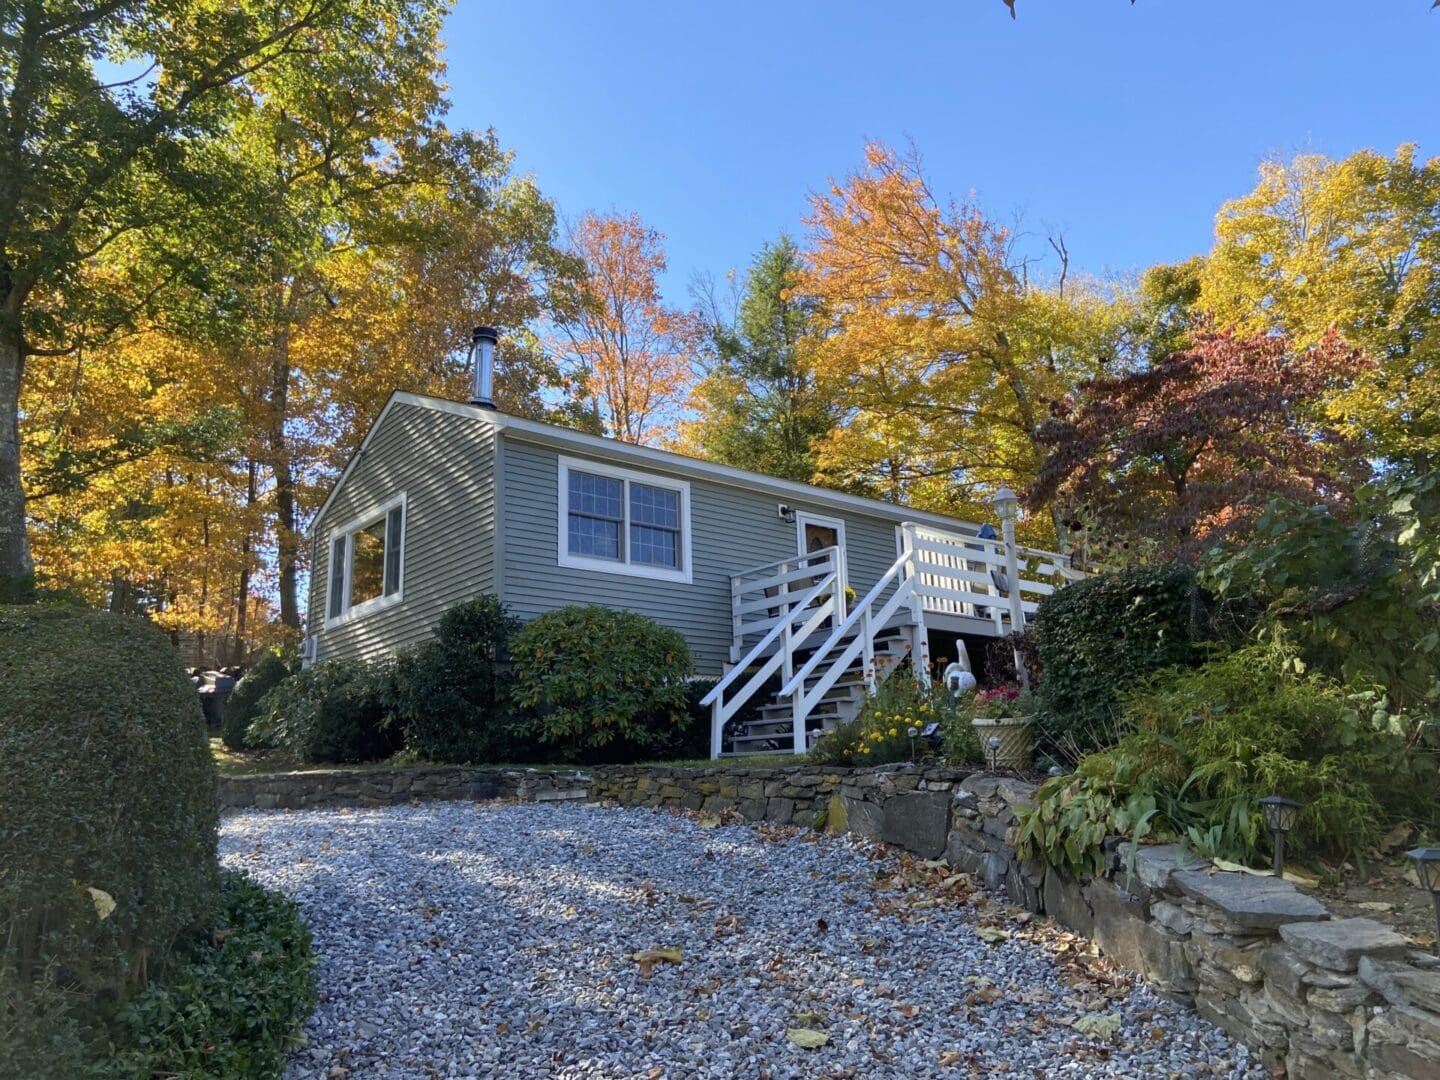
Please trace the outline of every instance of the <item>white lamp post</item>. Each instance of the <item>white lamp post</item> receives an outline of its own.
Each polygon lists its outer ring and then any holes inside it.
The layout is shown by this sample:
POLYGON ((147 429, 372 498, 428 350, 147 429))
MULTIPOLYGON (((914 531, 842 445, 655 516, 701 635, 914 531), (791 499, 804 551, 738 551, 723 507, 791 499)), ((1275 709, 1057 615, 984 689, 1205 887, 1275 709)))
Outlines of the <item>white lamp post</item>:
MULTIPOLYGON (((1015 493, 1006 485, 1002 484, 989 501, 1000 517, 1006 569, 1007 593, 1012 634, 1021 634, 1025 628, 1025 619, 1022 604, 1015 529, 1019 500, 1015 493)), ((1024 689, 1030 689, 1028 674, 1023 658, 1018 647, 1015 651, 1015 663, 1019 682, 1024 689)))

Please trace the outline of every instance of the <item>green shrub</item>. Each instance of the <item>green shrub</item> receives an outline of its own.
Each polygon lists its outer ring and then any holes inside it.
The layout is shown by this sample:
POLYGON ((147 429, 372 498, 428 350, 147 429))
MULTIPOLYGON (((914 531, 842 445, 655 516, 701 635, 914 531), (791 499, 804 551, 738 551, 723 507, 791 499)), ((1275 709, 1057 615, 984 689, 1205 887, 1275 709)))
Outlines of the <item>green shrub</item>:
POLYGON ((680 728, 688 721, 686 681, 692 670, 691 656, 682 635, 640 614, 590 605, 569 607, 539 616, 524 626, 511 642, 516 669, 515 701, 529 712, 525 727, 543 743, 572 758, 619 741, 641 746, 653 741, 665 728, 680 728))
POLYGON ((1305 664, 1357 688, 1379 688, 1396 708, 1410 713, 1412 735, 1435 739, 1435 714, 1440 705, 1440 470, 1420 476, 1389 475, 1357 491, 1358 512, 1350 519, 1336 517, 1324 506, 1302 505, 1278 499, 1268 505, 1245 544, 1224 546, 1210 553, 1201 578, 1207 587, 1232 604, 1254 603, 1259 617, 1245 627, 1260 639, 1287 642, 1305 664))
POLYGON ((252 724, 248 737, 252 742, 275 744, 305 763, 357 763, 383 759, 400 748, 400 729, 391 720, 389 705, 394 696, 391 666, 350 659, 324 660, 286 679, 265 695, 265 713, 252 724))
POLYGON ((226 872, 222 884, 222 902, 216 929, 189 941, 168 976, 126 1001, 110 1019, 105 1077, 136 1078, 164 1075, 273 1078, 282 1072, 286 1052, 302 1043, 302 1028, 315 1004, 315 964, 310 937, 296 905, 279 893, 266 890, 240 873, 226 872))
POLYGON ((213 912, 216 895, 217 784, 199 701, 171 644, 157 628, 143 620, 91 611, 23 607, 0 609, 0 970, 26 994, 46 995, 47 988, 84 997, 121 991, 163 967, 178 936, 213 912))
POLYGON ((235 872, 222 873, 218 905, 203 930, 181 938, 164 973, 121 1002, 87 1001, 49 989, 22 993, 15 981, 0 977, 0 1076, 56 1080, 148 1080, 151 1076, 278 1077, 287 1051, 301 1043, 301 1029, 315 1002, 314 960, 309 935, 294 903, 235 872))
POLYGON ((1021 845, 1027 851, 1082 873, 1098 858, 1095 845, 1107 832, 1133 832, 1138 826, 1182 839, 1203 854, 1243 862, 1260 861, 1268 843, 1256 801, 1265 794, 1284 794, 1305 804, 1288 842, 1296 855, 1357 861, 1366 859, 1386 829, 1404 819, 1433 831, 1440 823, 1433 796, 1436 785, 1434 761, 1410 748, 1392 719, 1367 696, 1354 694, 1326 678, 1296 673, 1289 653, 1254 645, 1192 670, 1179 669, 1156 676, 1130 698, 1124 719, 1133 730, 1111 749, 1085 758, 1074 776, 1048 781, 1037 794, 1037 807, 1022 817, 1021 845))
POLYGON ((1095 577, 1066 586, 1041 601, 1034 622, 1036 646, 1043 674, 1038 689, 1040 711, 1038 725, 1044 750, 1072 760, 1111 741, 1120 713, 1120 695, 1143 677, 1171 666, 1198 664, 1205 656, 1199 643, 1206 635, 1205 603, 1190 570, 1173 566, 1137 567, 1118 574, 1095 577))
POLYGON ((405 749, 421 760, 463 763, 515 760, 520 747, 511 719, 512 673, 500 659, 509 639, 519 626, 494 596, 484 595, 454 606, 442 615, 435 638, 396 657, 393 715, 402 730, 405 749))
POLYGON ((943 732, 952 727, 956 719, 956 708, 950 696, 938 685, 920 685, 906 670, 896 673, 879 685, 874 693, 866 698, 854 720, 837 726, 817 741, 811 757, 820 763, 853 766, 890 764, 929 754, 929 743, 919 739, 911 739, 909 732, 913 727, 922 730, 931 723, 941 723, 943 732))
POLYGON ((266 654, 259 663, 242 677, 226 701, 223 709, 221 735, 225 746, 233 750, 242 750, 252 746, 247 740, 247 732, 251 724, 260 713, 262 700, 268 692, 290 675, 288 666, 275 654, 266 654))

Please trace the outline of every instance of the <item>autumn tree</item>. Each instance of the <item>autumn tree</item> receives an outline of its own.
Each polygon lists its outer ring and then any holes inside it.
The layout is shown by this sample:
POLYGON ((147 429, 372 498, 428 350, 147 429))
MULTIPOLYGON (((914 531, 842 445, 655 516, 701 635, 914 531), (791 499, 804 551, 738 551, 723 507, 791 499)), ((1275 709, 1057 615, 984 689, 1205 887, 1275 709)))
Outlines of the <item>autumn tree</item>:
POLYGON ((1413 146, 1402 146, 1390 157, 1364 150, 1338 162, 1311 153, 1262 165, 1258 186, 1248 195, 1223 205, 1216 219, 1216 245, 1203 265, 1200 305, 1242 333, 1272 330, 1286 333, 1300 348, 1320 342, 1334 329, 1378 362, 1366 375, 1326 399, 1328 417, 1374 455, 1422 473, 1440 463, 1440 158, 1420 161, 1413 146))
POLYGON ((822 337, 813 352, 815 371, 845 409, 845 420, 820 446, 818 472, 827 482, 944 512, 973 516, 988 514, 982 501, 1002 483, 1024 488, 1033 478, 1046 451, 1036 436, 1052 401, 1060 399, 1082 379, 1107 373, 1125 360, 1131 314, 1125 302, 1074 282, 1045 288, 1031 284, 1010 233, 970 203, 939 200, 930 190, 917 159, 871 144, 864 168, 812 199, 809 260, 797 276, 796 292, 812 299, 822 313, 822 337))
POLYGON ((8 7, 0 36, 0 579, 26 581, 31 572, 20 461, 19 402, 26 363, 31 356, 78 352, 128 322, 167 286, 196 266, 196 246, 182 226, 212 209, 211 201, 232 184, 231 163, 214 140, 249 97, 249 82, 286 57, 320 58, 376 31, 390 16, 384 5, 333 0, 300 4, 149 4, 136 0, 98 3, 58 0, 8 7), (80 267, 124 236, 140 231, 154 236, 149 258, 106 281, 103 289, 81 286, 80 267))
POLYGON ((571 229, 570 251, 582 261, 587 270, 570 303, 556 313, 557 343, 567 370, 578 380, 606 431, 614 439, 643 444, 673 430, 691 378, 696 326, 690 314, 663 304, 657 278, 667 268, 662 235, 634 215, 586 213, 571 229))
POLYGON ((816 470, 816 441, 836 424, 837 408, 821 390, 802 352, 815 312, 814 300, 793 292, 801 264, 800 252, 787 235, 764 247, 753 262, 732 315, 711 290, 703 290, 701 309, 707 326, 706 371, 691 395, 691 407, 698 417, 685 425, 682 448, 724 464, 808 483, 816 470))
POLYGON ((1296 347, 1280 334, 1241 336, 1200 330, 1192 346, 1132 373, 1086 381, 1040 430, 1038 439, 1051 450, 1027 496, 1032 507, 1055 503, 1098 525, 1102 540, 1150 540, 1164 553, 1180 552, 1248 525, 1274 495, 1343 504, 1367 468, 1341 434, 1317 416, 1314 401, 1351 383, 1368 365, 1359 353, 1332 334, 1313 346, 1296 347))

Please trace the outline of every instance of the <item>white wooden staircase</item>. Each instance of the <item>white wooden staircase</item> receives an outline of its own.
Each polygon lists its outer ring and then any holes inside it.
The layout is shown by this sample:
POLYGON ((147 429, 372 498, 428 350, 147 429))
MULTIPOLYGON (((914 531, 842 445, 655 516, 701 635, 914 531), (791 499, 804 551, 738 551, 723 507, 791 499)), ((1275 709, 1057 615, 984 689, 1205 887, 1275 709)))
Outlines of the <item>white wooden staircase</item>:
POLYGON ((1047 594, 1066 581, 1083 577, 1065 555, 905 523, 899 557, 859 601, 847 604, 844 548, 832 547, 748 570, 732 577, 732 647, 727 671, 701 702, 712 709, 711 757, 782 752, 805 753, 820 734, 855 717, 868 694, 908 661, 913 677, 928 683, 930 666, 926 617, 967 626, 967 632, 999 637, 1023 625, 1036 604, 1023 594, 1047 594))

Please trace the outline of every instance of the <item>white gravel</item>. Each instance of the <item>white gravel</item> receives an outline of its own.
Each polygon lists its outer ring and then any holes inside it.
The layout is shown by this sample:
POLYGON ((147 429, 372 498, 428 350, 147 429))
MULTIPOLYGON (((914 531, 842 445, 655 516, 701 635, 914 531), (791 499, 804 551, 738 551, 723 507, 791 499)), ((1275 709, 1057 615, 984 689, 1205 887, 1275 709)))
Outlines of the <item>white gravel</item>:
POLYGON ((224 820, 222 861, 294 896, 306 912, 320 959, 320 1005, 286 1074, 291 1078, 432 1077, 576 1078, 805 1078, 1261 1076, 1247 1054, 1209 1024, 1139 987, 1105 990, 1056 958, 1057 935, 1033 924, 992 945, 978 937, 976 920, 993 923, 1003 911, 991 905, 931 904, 928 891, 876 887, 877 871, 895 865, 857 842, 736 825, 707 828, 677 814, 596 806, 438 803, 374 810, 241 813, 224 820), (647 979, 631 954, 654 947, 682 949, 680 965, 658 964, 647 979), (1070 1023, 1086 1015, 1119 1017, 1120 1031, 1108 1038, 1082 1036, 1070 1023), (786 1034, 791 1027, 822 1031, 829 1045, 802 1050, 786 1034))

